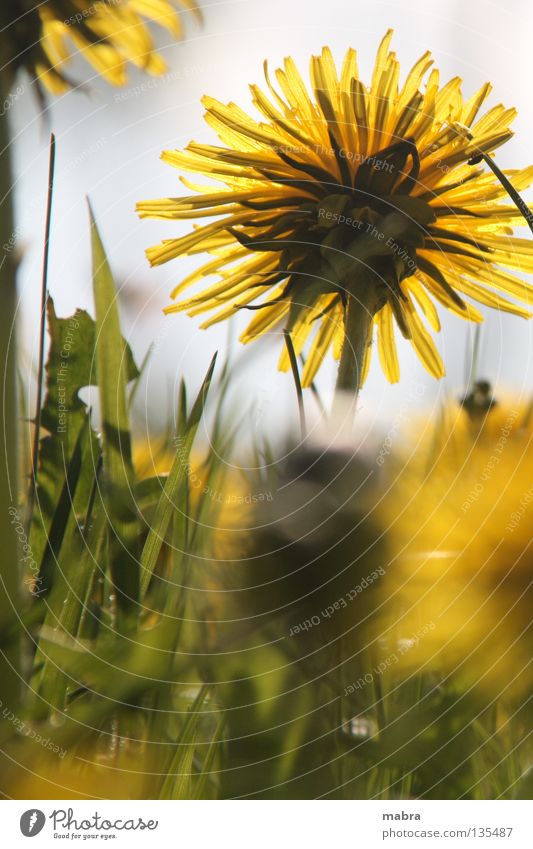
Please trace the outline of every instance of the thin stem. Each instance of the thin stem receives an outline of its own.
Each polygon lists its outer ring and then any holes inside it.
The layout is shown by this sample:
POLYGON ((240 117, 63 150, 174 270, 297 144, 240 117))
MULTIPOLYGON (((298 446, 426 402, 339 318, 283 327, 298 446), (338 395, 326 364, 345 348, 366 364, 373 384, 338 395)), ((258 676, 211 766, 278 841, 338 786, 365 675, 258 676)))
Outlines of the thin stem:
POLYGON ((48 292, 48 276, 51 221, 55 164, 55 137, 53 133, 50 140, 49 173, 46 215, 41 294, 41 306, 39 352, 39 358, 37 376, 37 392, 32 459, 32 473, 27 513, 29 526, 31 519, 38 480, 39 445, 41 424, 41 413, 43 397, 43 385, 46 320, 46 315, 48 292))
POLYGON ((526 203, 507 177, 500 169, 490 155, 480 150, 478 156, 471 157, 470 164, 477 164, 477 161, 481 159, 485 162, 495 175, 507 192, 509 196, 513 201, 525 220, 532 233, 533 231, 533 214, 526 203))
POLYGON ((304 400, 297 360, 291 336, 289 331, 284 330, 284 336, 287 349, 296 390, 299 410, 301 437, 303 441, 306 437, 306 421, 304 400))
MULTIPOLYGON (((328 418, 328 414, 324 404, 321 398, 315 381, 314 380, 310 383, 309 387, 318 407, 320 413, 324 422, 327 422, 328 418)), ((304 355, 300 353, 300 361, 304 369, 306 362, 304 355)))
POLYGON ((341 634, 338 639, 337 652, 337 660, 338 666, 336 673, 339 694, 338 701, 338 720, 337 725, 338 755, 339 759, 338 766, 338 773, 339 777, 338 788, 339 797, 342 799, 346 798, 346 787, 345 770, 347 763, 346 758, 346 754, 343 750, 343 743, 342 745, 344 722, 344 701, 345 679, 345 659, 344 638, 341 634))
MULTIPOLYGON (((15 710, 20 696, 20 661, 19 640, 14 638, 17 622, 17 612, 20 608, 18 554, 15 529, 21 525, 18 512, 17 459, 16 353, 15 322, 17 303, 14 215, 13 211, 10 136, 6 109, 0 117, 0 402, 0 420, 2 427, 3 443, 0 448, 0 538, 2 542, 2 555, 0 569, 0 619, 2 636, 0 640, 0 678, 2 685, 4 706, 15 710)), ((0 39, 0 104, 8 103, 13 78, 3 62, 3 45, 0 39)))

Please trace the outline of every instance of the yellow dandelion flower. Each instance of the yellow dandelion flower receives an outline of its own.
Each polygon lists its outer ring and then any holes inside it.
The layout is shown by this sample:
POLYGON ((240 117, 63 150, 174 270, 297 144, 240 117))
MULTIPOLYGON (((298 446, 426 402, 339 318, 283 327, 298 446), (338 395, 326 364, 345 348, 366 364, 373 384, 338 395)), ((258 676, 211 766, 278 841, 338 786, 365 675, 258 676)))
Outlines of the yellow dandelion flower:
MULTIPOLYGON (((173 299, 204 278, 217 274, 220 280, 200 293, 167 307, 166 312, 213 313, 201 327, 225 320, 238 308, 259 310, 240 338, 245 344, 285 322, 297 353, 308 350, 303 385, 309 385, 330 349, 337 359, 350 346, 359 357, 361 372, 366 373, 374 329, 381 366, 390 382, 400 379, 394 325, 411 342, 424 367, 436 378, 444 376, 444 365, 426 325, 439 332, 438 304, 469 321, 482 322, 482 314, 468 299, 527 318, 531 313, 504 295, 531 303, 531 288, 514 273, 533 271, 533 245, 512 235, 512 226, 522 220, 515 206, 504 202, 505 191, 495 175, 470 162, 474 157, 492 153, 509 139, 516 111, 497 104, 480 117, 479 112, 492 87, 488 84, 464 101, 459 77, 442 84, 429 52, 423 55, 401 84, 399 62, 390 48, 391 30, 380 44, 370 87, 360 81, 355 50, 349 49, 339 71, 328 47, 311 59, 312 96, 290 57, 275 73, 276 86, 264 64, 268 94, 252 84, 252 100, 263 119, 255 120, 233 103, 226 105, 205 96, 206 120, 223 145, 190 143, 184 151, 165 151, 162 159, 176 168, 205 175, 223 184, 219 189, 182 180, 196 195, 138 203, 140 217, 200 221, 191 234, 168 240, 146 252, 153 266, 181 256, 209 252, 213 257, 179 284, 172 293, 173 299), (205 225, 201 219, 216 217, 205 225)), ((533 181, 533 167, 504 172, 514 188, 521 191, 533 181)), ((285 350, 279 368, 290 368, 285 350)))
POLYGON ((520 702, 530 693, 531 609, 533 602, 533 552, 531 546, 531 517, 533 510, 531 443, 533 434, 527 411, 520 404, 511 402, 494 405, 474 417, 463 409, 448 408, 439 425, 439 440, 423 438, 411 457, 397 459, 392 485, 384 501, 390 540, 395 556, 382 587, 384 595, 383 605, 393 631, 402 634, 416 633, 421 626, 430 626, 413 653, 406 653, 404 662, 420 664, 454 675, 480 691, 520 702))
MULTIPOLYGON (((13 71, 22 66, 26 68, 53 93, 62 93, 70 84, 65 72, 71 53, 71 46, 75 47, 102 77, 113 85, 120 86, 126 82, 129 62, 154 75, 163 73, 166 67, 164 60, 156 51, 147 25, 147 21, 156 23, 178 38, 182 35, 182 23, 174 0, 48 0, 27 3, 15 0, 0 15, 4 54, 9 43, 10 55, 3 58, 13 71)), ((180 6, 199 15, 195 0, 179 0, 180 6)))

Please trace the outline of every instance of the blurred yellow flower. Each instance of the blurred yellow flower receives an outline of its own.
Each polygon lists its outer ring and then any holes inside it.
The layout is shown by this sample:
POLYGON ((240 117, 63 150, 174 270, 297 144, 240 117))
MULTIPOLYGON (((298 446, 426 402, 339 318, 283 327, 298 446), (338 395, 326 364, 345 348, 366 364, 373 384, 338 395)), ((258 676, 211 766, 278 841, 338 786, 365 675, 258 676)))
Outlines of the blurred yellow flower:
POLYGON ((528 415, 522 404, 499 404, 475 419, 462 408, 448 408, 438 426, 438 439, 423 439, 411 456, 397 457, 390 470, 392 482, 384 502, 394 557, 383 585, 390 632, 409 634, 422 624, 432 624, 414 653, 405 655, 406 662, 425 663, 430 669, 436 666, 493 696, 523 699, 530 691, 531 677, 528 672, 533 646, 531 638, 531 611, 533 607, 533 552, 531 548, 531 522, 533 514, 533 468, 531 446, 533 433, 528 415))
MULTIPOLYGON (((167 66, 156 50, 146 23, 153 22, 164 28, 178 39, 182 34, 182 24, 174 0, 45 0, 41 3, 16 1, 8 4, 1 16, 4 42, 11 44, 11 67, 24 66, 53 93, 61 93, 71 84, 64 71, 71 55, 70 42, 104 79, 113 85, 120 86, 126 82, 128 62, 152 74, 162 74, 167 66)), ((200 16, 195 0, 178 0, 178 5, 200 16)))
MULTIPOLYGON (((470 163, 477 154, 493 152, 512 136, 510 125, 517 112, 496 104, 480 118, 478 112, 492 89, 488 83, 465 102, 458 76, 443 85, 429 53, 424 53, 400 85, 400 64, 390 48, 391 30, 380 44, 370 88, 360 80, 355 50, 347 51, 339 74, 329 48, 311 59, 312 97, 291 58, 275 74, 280 91, 273 86, 265 63, 268 97, 256 84, 251 86, 253 103, 264 118, 257 122, 232 102, 226 106, 205 96, 206 120, 222 141, 221 146, 191 142, 184 151, 165 151, 162 159, 177 168, 207 176, 223 183, 221 188, 181 181, 198 194, 138 203, 139 216, 175 220, 199 219, 192 233, 166 241, 146 253, 154 266, 180 256, 209 252, 213 257, 179 284, 172 293, 173 299, 201 279, 218 274, 220 281, 194 296, 165 308, 168 313, 185 309, 191 316, 215 310, 202 328, 231 317, 237 307, 260 310, 240 339, 246 343, 285 322, 298 354, 309 344, 303 383, 309 385, 330 348, 338 359, 345 341, 345 303, 359 302, 368 315, 362 346, 365 374, 375 325, 379 360, 390 382, 400 379, 394 325, 409 339, 426 370, 439 379, 445 368, 421 315, 435 332, 441 328, 435 302, 470 321, 482 322, 482 314, 464 298, 528 318, 528 310, 505 299, 501 292, 531 303, 531 288, 511 271, 533 271, 532 242, 512 236, 512 226, 522 221, 516 207, 502 202, 505 192, 495 176, 470 163), (205 225, 201 220, 219 216, 205 225)), ((533 181, 533 167, 504 172, 518 191, 533 181)), ((289 369, 289 358, 284 350, 279 368, 289 369)), ((356 350, 359 340, 348 336, 348 343, 356 350)))
POLYGON ((63 751, 59 756, 39 751, 39 747, 30 743, 16 751, 22 763, 26 762, 28 767, 14 774, 10 787, 12 798, 53 800, 66 798, 70 800, 93 799, 141 799, 146 797, 153 779, 149 772, 151 765, 139 744, 134 752, 128 750, 134 748, 131 744, 126 752, 119 751, 114 757, 99 758, 94 744, 78 752, 63 751), (35 751, 30 752, 30 744, 35 751))
MULTIPOLYGON (((209 541, 209 553, 214 559, 223 561, 238 557, 245 544, 243 539, 254 505, 272 501, 273 496, 270 491, 254 486, 243 471, 233 465, 217 461, 215 470, 211 468, 208 457, 195 451, 186 467, 189 486, 188 491, 190 518, 193 523, 200 522, 202 527, 210 532, 205 536, 209 541)), ((165 438, 137 439, 133 446, 133 459, 136 472, 140 479, 168 475, 175 458, 176 451, 165 438)))

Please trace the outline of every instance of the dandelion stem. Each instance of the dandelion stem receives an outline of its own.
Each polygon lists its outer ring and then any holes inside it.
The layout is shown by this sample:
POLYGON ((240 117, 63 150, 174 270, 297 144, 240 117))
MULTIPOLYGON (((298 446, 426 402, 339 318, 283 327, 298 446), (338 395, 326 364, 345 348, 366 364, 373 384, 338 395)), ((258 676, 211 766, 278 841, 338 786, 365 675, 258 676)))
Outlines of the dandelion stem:
POLYGON ((354 292, 348 291, 346 308, 345 313, 344 340, 339 367, 336 388, 336 395, 337 399, 343 393, 351 393, 356 400, 361 386, 365 356, 369 344, 373 318, 377 310, 379 301, 379 295, 374 273, 359 284, 354 292))

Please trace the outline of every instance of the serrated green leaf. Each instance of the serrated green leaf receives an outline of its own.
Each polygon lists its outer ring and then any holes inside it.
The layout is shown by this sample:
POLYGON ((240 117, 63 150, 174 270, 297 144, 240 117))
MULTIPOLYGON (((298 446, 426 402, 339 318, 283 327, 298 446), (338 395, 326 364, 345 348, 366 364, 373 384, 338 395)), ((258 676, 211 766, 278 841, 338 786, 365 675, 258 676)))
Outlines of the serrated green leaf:
MULTIPOLYGON (((88 410, 78 394, 85 386, 97 384, 98 377, 95 361, 96 324, 85 310, 77 310, 71 317, 57 318, 52 297, 47 302, 48 329, 50 345, 46 366, 46 392, 41 415, 41 425, 48 433, 42 436, 39 446, 39 483, 31 523, 31 541, 33 557, 40 566, 43 556, 53 540, 52 526, 54 521, 58 529, 60 521, 65 528, 64 506, 60 502, 61 494, 68 483, 67 471, 73 460, 73 454, 83 428, 87 427, 92 447, 92 456, 99 457, 96 439, 88 427, 88 410)), ((80 471, 77 482, 76 503, 83 510, 89 496, 94 478, 94 463, 87 462, 80 471)), ((136 372, 131 350, 124 341, 128 374, 132 379, 136 372)), ((59 553, 56 546, 53 554, 59 553)), ((61 542, 61 532, 57 540, 61 542)))

